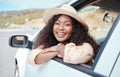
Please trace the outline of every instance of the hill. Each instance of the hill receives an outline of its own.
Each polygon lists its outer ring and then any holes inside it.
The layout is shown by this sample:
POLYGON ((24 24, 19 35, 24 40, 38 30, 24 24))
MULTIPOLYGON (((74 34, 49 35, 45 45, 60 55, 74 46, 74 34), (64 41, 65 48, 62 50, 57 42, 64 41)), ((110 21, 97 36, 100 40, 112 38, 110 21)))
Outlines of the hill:
POLYGON ((44 9, 28 9, 28 10, 14 11, 6 11, 0 12, 0 28, 8 27, 12 24, 22 25, 34 19, 37 19, 42 17, 43 15, 44 9))

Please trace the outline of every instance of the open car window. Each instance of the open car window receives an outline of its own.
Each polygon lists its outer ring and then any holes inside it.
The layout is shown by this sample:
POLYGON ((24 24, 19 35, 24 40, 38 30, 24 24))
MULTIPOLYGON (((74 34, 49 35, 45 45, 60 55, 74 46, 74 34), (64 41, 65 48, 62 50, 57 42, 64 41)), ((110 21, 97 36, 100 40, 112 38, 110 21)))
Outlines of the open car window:
MULTIPOLYGON (((84 7, 78 10, 78 13, 81 18, 87 23, 89 27, 89 31, 90 35, 94 38, 96 42, 102 46, 105 41, 105 40, 108 35, 108 34, 112 27, 118 15, 118 13, 119 7, 115 7, 117 8, 113 10, 113 8, 108 7, 110 6, 104 6, 106 7, 102 6, 105 5, 106 3, 104 4, 103 1, 101 6, 100 3, 94 3, 84 7)), ((92 70, 95 66, 97 62, 98 61, 94 62, 92 66, 84 64, 73 65, 64 63, 62 60, 63 59, 55 58, 53 59, 68 66, 72 67, 81 71, 86 71, 84 70, 87 69, 91 69, 92 70), (82 70, 80 69, 84 69, 82 70)), ((100 55, 99 54, 101 53, 96 54, 99 55, 99 57, 97 57, 97 60, 98 60, 100 56, 100 55)), ((88 72, 91 74, 94 74, 92 73, 88 72)), ((102 51, 98 51, 101 52, 102 54, 102 51)))
MULTIPOLYGON (((115 38, 111 36, 116 36, 116 30, 118 34, 119 26, 118 28, 120 19, 120 12, 118 15, 118 12, 114 11, 105 10, 105 9, 94 6, 88 6, 90 7, 86 7, 86 8, 79 11, 81 15, 82 14, 84 15, 82 15, 84 19, 85 21, 86 19, 87 25, 89 22, 90 26, 89 25, 90 29, 90 33, 96 41, 96 42, 100 44, 101 46, 96 58, 95 58, 94 62, 91 66, 86 64, 76 64, 78 65, 64 63, 62 59, 58 58, 54 58, 54 60, 59 62, 63 64, 73 68, 77 70, 81 71, 85 73, 96 77, 97 76, 104 77, 104 75, 106 76, 109 76, 106 74, 107 73, 111 71, 112 70, 106 70, 107 72, 105 73, 101 72, 100 71, 101 68, 106 68, 102 65, 104 65, 105 61, 106 61, 105 58, 109 58, 111 57, 105 57, 106 52, 109 53, 109 56, 113 57, 112 56, 112 54, 115 54, 117 56, 119 56, 119 54, 116 54, 118 52, 119 53, 119 51, 117 51, 119 47, 111 46, 112 44, 114 45, 118 44, 115 42, 110 40, 112 40, 115 38), (113 48, 115 52, 111 54, 110 47, 114 47, 113 48), (108 18, 106 18, 105 19, 106 13, 108 18), (89 10, 89 13, 90 11, 89 15, 87 14, 89 10), (99 74, 99 72, 104 74, 99 74), (104 63, 100 63, 103 62, 104 62, 104 63), (108 52, 110 51, 110 53, 108 52), (99 65, 98 63, 99 61, 99 65), (88 18, 85 18, 86 17, 88 18)), ((116 60, 115 57, 113 61, 109 61, 111 64, 107 66, 106 69, 114 67, 114 61, 116 60)), ((118 36, 117 35, 116 40, 120 37, 118 36)))

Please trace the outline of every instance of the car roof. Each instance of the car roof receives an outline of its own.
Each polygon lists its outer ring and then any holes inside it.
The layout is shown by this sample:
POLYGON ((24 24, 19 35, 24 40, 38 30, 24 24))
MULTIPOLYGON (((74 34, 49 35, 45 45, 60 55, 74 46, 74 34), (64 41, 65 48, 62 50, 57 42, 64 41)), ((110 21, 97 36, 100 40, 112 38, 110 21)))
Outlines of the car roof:
POLYGON ((83 7, 87 5, 96 1, 99 1, 97 0, 76 0, 78 1, 74 0, 75 2, 71 4, 76 10, 78 10, 83 7))
POLYGON ((119 0, 72 0, 71 3, 72 6, 77 10, 78 10, 84 7, 85 6, 89 5, 90 4, 97 5, 95 6, 100 6, 104 8, 113 10, 119 12, 120 10, 119 6, 120 8, 120 4, 119 0), (108 3, 110 2, 113 4, 108 3))

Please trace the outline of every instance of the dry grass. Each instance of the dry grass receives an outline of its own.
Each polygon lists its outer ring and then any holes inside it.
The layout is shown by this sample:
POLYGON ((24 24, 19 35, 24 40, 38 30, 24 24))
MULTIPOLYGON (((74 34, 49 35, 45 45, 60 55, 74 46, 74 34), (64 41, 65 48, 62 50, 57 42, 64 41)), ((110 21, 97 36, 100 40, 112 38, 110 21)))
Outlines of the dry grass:
POLYGON ((0 27, 8 27, 12 24, 22 25, 34 19, 37 19, 42 17, 43 15, 44 10, 23 10, 25 11, 13 12, 13 15, 11 11, 9 16, 9 13, 7 13, 5 12, 0 15, 0 27))

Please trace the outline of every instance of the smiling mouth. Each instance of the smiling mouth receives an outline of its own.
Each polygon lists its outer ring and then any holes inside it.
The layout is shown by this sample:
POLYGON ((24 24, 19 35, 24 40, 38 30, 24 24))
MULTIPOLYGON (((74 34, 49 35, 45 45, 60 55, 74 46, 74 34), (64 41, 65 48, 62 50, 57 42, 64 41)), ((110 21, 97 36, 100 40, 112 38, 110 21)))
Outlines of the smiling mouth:
POLYGON ((66 33, 62 32, 57 32, 57 36, 58 38, 62 38, 65 37, 66 33))

